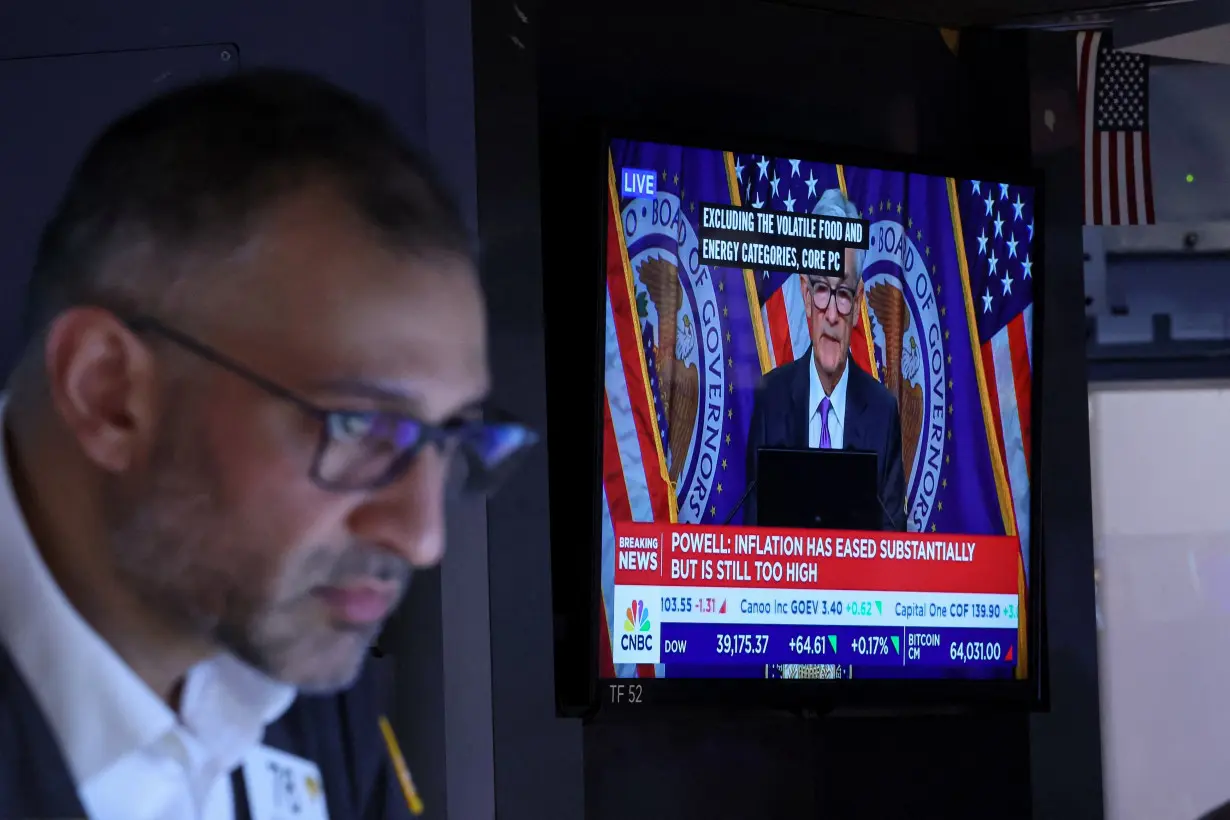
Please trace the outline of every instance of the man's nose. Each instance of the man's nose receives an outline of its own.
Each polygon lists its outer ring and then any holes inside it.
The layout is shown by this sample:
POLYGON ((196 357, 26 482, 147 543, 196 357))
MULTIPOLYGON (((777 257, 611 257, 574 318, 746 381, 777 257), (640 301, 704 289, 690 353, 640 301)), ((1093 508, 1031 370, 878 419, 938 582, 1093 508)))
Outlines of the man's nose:
POLYGON ((837 297, 836 293, 832 293, 825 310, 825 318, 829 325, 835 325, 840 317, 840 314, 837 308, 837 297))
POLYGON ((445 547, 445 501, 450 459, 429 446, 417 455, 407 472, 398 480, 383 488, 368 502, 354 512, 351 524, 352 532, 366 541, 383 546, 418 568, 432 567, 441 560, 445 547))

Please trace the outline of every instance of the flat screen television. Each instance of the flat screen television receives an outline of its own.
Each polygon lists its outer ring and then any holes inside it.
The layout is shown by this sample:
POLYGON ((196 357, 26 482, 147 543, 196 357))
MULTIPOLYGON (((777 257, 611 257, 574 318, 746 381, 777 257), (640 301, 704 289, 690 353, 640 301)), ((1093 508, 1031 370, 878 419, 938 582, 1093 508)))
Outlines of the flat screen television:
MULTIPOLYGON (((991 170, 976 174, 905 159, 769 143, 609 133, 593 143, 594 201, 574 211, 557 217, 593 230, 572 235, 571 305, 547 299, 552 432, 564 414, 585 443, 552 455, 553 563, 556 612, 557 693, 562 710, 571 714, 688 707, 788 709, 1001 706, 1035 708, 1045 702, 1036 424, 1042 243, 1039 183, 1033 174, 991 170), (571 350, 585 365, 563 365, 559 328, 571 321, 571 350), (575 254, 577 236, 593 237, 592 253, 575 254), (593 513, 580 528, 577 503, 593 513)), ((550 291, 554 258, 547 252, 545 277, 550 291)))

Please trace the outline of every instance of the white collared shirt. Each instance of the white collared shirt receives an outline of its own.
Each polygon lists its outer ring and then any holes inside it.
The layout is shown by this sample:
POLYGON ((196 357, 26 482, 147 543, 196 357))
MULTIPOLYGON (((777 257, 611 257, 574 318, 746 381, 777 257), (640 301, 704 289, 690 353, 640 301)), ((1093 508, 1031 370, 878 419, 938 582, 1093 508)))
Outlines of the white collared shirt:
MULTIPOLYGON (((85 621, 65 597, 41 557, 19 508, 0 434, 0 638, 39 705, 60 746, 77 787, 79 798, 90 820, 233 820, 234 810, 230 773, 261 742, 266 726, 282 715, 295 698, 295 690, 268 678, 227 654, 193 666, 185 679, 179 716, 157 696, 85 621)), ((3 418, 3 400, 0 396, 0 430, 3 418)))
MULTIPOLYGON (((842 374, 829 397, 831 405, 828 415, 828 426, 831 449, 844 449, 844 427, 847 387, 850 363, 847 362, 842 374)), ((821 434, 823 421, 819 406, 825 393, 813 355, 810 370, 809 405, 811 409, 809 424, 809 448, 820 448, 821 434)))

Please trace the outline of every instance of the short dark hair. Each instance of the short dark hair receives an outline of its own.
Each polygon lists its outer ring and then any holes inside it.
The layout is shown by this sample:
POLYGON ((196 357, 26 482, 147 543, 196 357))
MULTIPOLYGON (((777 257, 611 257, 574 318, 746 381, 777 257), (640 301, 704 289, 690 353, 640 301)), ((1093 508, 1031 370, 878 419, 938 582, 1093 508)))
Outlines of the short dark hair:
POLYGON ((104 275, 109 257, 139 242, 153 250, 160 262, 186 250, 242 241, 252 220, 289 193, 316 181, 331 185, 386 241, 409 252, 447 251, 472 258, 471 240, 462 217, 427 162, 404 142, 382 111, 323 79, 295 71, 267 69, 240 73, 179 88, 151 101, 113 123, 93 142, 75 171, 59 206, 43 232, 32 274, 24 315, 27 334, 38 335, 61 310, 83 303, 143 311, 177 278, 173 263, 163 272, 134 281, 126 274, 104 275))

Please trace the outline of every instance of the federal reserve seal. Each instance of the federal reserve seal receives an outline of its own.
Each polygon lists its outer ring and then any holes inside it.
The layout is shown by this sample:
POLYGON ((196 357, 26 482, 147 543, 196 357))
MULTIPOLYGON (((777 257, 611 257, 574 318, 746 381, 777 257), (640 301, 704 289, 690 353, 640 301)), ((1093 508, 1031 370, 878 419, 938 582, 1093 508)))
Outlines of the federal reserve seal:
POLYGON ((948 421, 948 388, 944 333, 929 262, 929 248, 921 245, 921 231, 911 236, 908 228, 897 221, 883 220, 872 224, 863 272, 864 287, 874 343, 876 363, 882 383, 898 398, 902 430, 903 463, 907 479, 907 523, 909 531, 924 531, 930 520, 940 483, 948 421))
POLYGON ((679 522, 698 523, 711 508, 710 500, 718 474, 727 388, 725 344, 718 295, 708 267, 701 264, 697 233, 682 210, 679 196, 660 190, 653 200, 637 199, 626 206, 621 213, 649 373, 667 467, 678 502, 679 522))

